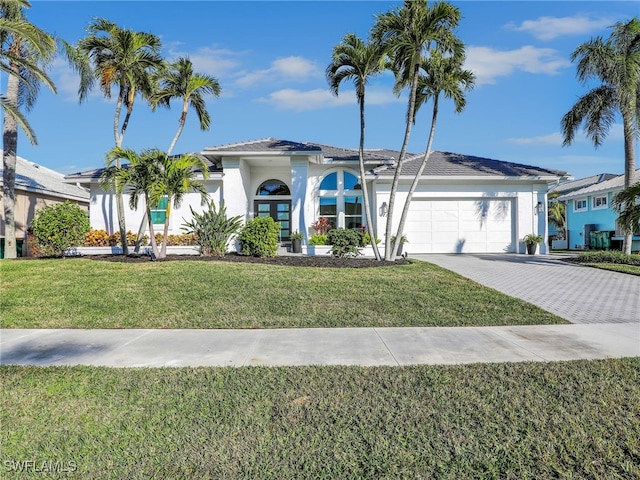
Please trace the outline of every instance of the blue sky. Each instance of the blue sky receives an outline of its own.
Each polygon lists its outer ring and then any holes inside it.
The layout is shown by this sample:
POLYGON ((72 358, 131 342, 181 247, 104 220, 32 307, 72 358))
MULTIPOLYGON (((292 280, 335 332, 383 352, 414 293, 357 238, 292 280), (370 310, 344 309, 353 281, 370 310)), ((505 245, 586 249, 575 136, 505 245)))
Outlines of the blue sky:
MULTIPOLYGON (((366 38, 376 16, 398 6, 400 2, 376 1, 193 1, 33 1, 27 17, 38 26, 73 43, 84 36, 92 17, 104 17, 124 27, 160 35, 166 59, 189 55, 197 70, 217 77, 222 87, 222 96, 206 101, 213 121, 210 131, 201 132, 192 112, 174 152, 201 151, 204 147, 268 137, 357 148, 359 135, 358 109, 351 84, 344 84, 338 98, 331 96, 324 75, 333 48, 347 32, 366 38)), ((625 21, 639 14, 638 1, 453 1, 463 15, 457 34, 467 44, 467 67, 477 75, 476 88, 467 94, 467 108, 456 115, 451 102, 441 102, 434 149, 474 155, 568 171, 577 179, 601 172, 623 173, 624 159, 622 130, 619 119, 603 146, 596 150, 582 134, 571 147, 563 147, 559 120, 588 87, 577 82, 570 54, 579 44, 599 35, 607 37, 614 22, 625 21)), ((76 77, 61 58, 49 71, 59 91, 56 96, 43 88, 37 104, 28 116, 40 143, 32 148, 24 136, 19 138, 18 155, 66 174, 103 166, 105 152, 114 146, 112 125, 115 105, 96 90, 85 103, 78 104, 76 77)), ((367 91, 367 148, 401 149, 407 96, 396 97, 391 93, 393 78, 388 72, 372 80, 367 91)), ((180 104, 153 112, 138 98, 123 145, 137 150, 150 147, 167 148, 178 126, 180 104)), ((412 134, 409 151, 424 152, 430 126, 431 104, 423 106, 412 134)), ((6 88, 6 78, 2 78, 1 91, 6 88)))

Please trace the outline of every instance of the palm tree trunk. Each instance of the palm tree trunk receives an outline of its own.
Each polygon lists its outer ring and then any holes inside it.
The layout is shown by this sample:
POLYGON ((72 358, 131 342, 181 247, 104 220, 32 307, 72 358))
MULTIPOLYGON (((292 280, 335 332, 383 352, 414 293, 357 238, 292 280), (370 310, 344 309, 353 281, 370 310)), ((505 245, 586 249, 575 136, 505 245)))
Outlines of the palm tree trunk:
POLYGON ((361 126, 359 152, 359 162, 361 187, 363 198, 363 207, 365 211, 365 215, 367 227, 375 257, 380 262, 381 258, 376 241, 375 231, 373 227, 372 218, 368 194, 368 187, 365 179, 364 158, 363 159, 364 151, 365 123, 364 97, 360 100, 360 120, 361 126))
MULTIPOLYGON (((634 184, 636 165, 634 144, 635 142, 635 135, 634 122, 632 116, 623 112, 623 116, 625 163, 625 179, 624 184, 626 189, 627 188, 634 184)), ((623 249, 624 253, 631 254, 633 236, 633 232, 624 234, 623 249)))
MULTIPOLYGON (((116 207, 118 218, 118 222, 123 253, 125 256, 129 254, 128 245, 126 235, 126 228, 125 213, 123 195, 116 192, 116 207)), ((122 144, 124 133, 124 129, 121 135, 118 131, 118 123, 122 106, 122 95, 119 95, 116 105, 116 110, 114 118, 114 138, 116 147, 120 148, 122 144)), ((121 160, 118 158, 115 165, 119 168, 121 167, 121 160)))
POLYGON ((148 219, 148 222, 150 234, 150 241, 153 254, 155 258, 159 258, 159 254, 157 244, 155 237, 155 233, 149 204, 149 199, 145 196, 146 207, 145 208, 145 214, 148 219))
POLYGON ((169 221, 171 209, 171 198, 168 198, 166 211, 165 212, 165 220, 164 224, 162 244, 159 258, 163 259, 166 258, 166 255, 168 236, 169 221))
MULTIPOLYGON (((419 63, 414 66, 414 77, 412 83, 410 96, 408 106, 407 120, 404 138, 395 173, 392 182, 389 200, 388 211, 385 234, 385 260, 389 261, 394 259, 393 253, 397 251, 396 245, 391 246, 392 224, 392 219, 396 193, 398 185, 401 168, 406 152, 412 128, 415 109, 415 105, 418 81, 419 77, 419 63)), ((396 238, 396 244, 400 244, 400 238, 396 238)))
POLYGON ((180 117, 179 122, 179 126, 177 131, 167 151, 167 155, 171 155, 171 153, 177 142, 183 130, 186 120, 188 109, 188 103, 186 98, 183 106, 183 110, 180 117))
MULTIPOLYGON (((17 152, 17 121, 10 115, 4 115, 3 140, 3 195, 5 228, 4 233, 5 243, 4 258, 13 259, 17 258, 17 253, 15 231, 15 176, 17 152)), ((13 75, 8 75, 6 100, 14 107, 17 108, 17 104, 19 85, 19 80, 17 76, 13 75)), ((11 65, 12 71, 17 69, 16 65, 11 65)))
MULTIPOLYGON (((402 236, 406 219, 410 206, 411 201, 420 179, 428 161, 430 155, 435 132, 438 109, 439 94, 434 97, 434 102, 431 126, 426 150, 420 166, 412 183, 406 199, 396 235, 396 239, 400 239, 402 236)), ((400 242, 396 241, 396 245, 394 247, 393 255, 395 259, 400 242)))

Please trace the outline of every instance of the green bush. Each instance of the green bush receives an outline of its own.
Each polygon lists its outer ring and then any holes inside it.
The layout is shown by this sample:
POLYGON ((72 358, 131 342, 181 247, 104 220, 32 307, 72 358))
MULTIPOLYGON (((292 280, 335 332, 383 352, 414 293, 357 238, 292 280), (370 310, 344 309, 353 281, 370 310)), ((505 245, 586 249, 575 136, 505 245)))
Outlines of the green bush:
POLYGON ((325 234, 314 234, 310 237, 309 241, 309 245, 318 246, 327 245, 327 235, 325 234))
POLYGON ((201 214, 194 211, 191 207, 192 221, 185 223, 183 229, 196 236, 195 240, 197 245, 199 245, 201 255, 223 257, 226 253, 226 248, 231 236, 237 234, 241 227, 242 221, 242 216, 236 216, 228 219, 224 202, 221 202, 219 210, 217 210, 214 202, 207 199, 207 209, 201 214))
POLYGON ((46 206, 36 212, 31 224, 31 230, 42 249, 43 255, 64 256, 64 251, 72 247, 82 245, 87 234, 91 228, 87 212, 74 203, 67 202, 46 206))
POLYGON ((605 263, 622 264, 640 266, 640 255, 628 255, 619 251, 612 250, 608 251, 604 251, 582 252, 575 260, 577 263, 605 263))
POLYGON ((330 230, 327 233, 327 242, 332 245, 331 252, 333 257, 354 257, 360 254, 358 248, 362 243, 363 234, 359 231, 348 229, 339 228, 330 230))
POLYGON ((272 257, 276 256, 280 225, 270 217, 258 217, 248 221, 239 234, 238 239, 240 244, 241 254, 258 257, 272 257))
MULTIPOLYGON (((361 246, 363 247, 367 246, 371 244, 371 238, 369 233, 367 232, 363 234, 362 238, 362 242, 361 246)), ((377 237, 375 237, 375 241, 377 245, 378 244, 380 243, 380 239, 377 237)))

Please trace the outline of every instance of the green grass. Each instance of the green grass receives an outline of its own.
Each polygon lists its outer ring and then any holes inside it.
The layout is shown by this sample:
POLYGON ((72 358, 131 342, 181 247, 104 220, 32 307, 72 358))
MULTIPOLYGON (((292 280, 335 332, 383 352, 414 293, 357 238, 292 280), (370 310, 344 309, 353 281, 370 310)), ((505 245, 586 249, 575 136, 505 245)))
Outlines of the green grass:
POLYGON ((310 268, 224 262, 183 261, 173 262, 116 263, 83 259, 11 261, 1 263, 0 297, 2 301, 0 323, 5 328, 269 328, 294 327, 442 326, 544 324, 567 323, 558 317, 530 304, 487 288, 434 265, 418 262, 409 265, 371 268, 310 268))
POLYGON ((640 276, 640 266, 632 265, 619 264, 605 263, 587 263, 586 266, 592 267, 623 273, 640 276))
POLYGON ((636 254, 628 255, 622 252, 608 250, 610 251, 591 251, 582 253, 576 257, 567 260, 575 263, 579 263, 587 266, 611 271, 640 276, 640 255, 636 254))
POLYGON ((3 393, 0 398, 1 442, 0 469, 2 478, 44 478, 43 473, 10 471, 20 462, 51 462, 76 471, 57 475, 61 478, 284 479, 318 478, 337 479, 404 479, 559 478, 640 479, 640 358, 596 361, 362 368, 356 367, 124 369, 85 367, 0 367, 3 393))

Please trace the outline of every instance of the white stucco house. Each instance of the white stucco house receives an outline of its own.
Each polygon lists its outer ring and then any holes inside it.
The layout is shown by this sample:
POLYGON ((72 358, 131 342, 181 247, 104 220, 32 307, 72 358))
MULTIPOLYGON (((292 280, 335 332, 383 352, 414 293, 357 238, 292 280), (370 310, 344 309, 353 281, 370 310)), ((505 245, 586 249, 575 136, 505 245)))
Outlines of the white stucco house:
MULTIPOLYGON (((412 253, 522 253, 526 251, 520 239, 531 232, 547 237, 546 197, 549 186, 567 176, 565 172, 453 153, 433 152, 414 195, 404 232, 409 240, 408 250, 412 253)), ((300 231, 307 237, 314 233, 311 225, 320 217, 327 217, 336 227, 357 228, 364 223, 358 164, 358 150, 268 138, 206 148, 200 153, 210 165, 207 186, 211 198, 217 203, 224 201, 230 216, 240 215, 246 220, 259 216, 271 216, 281 224, 281 238, 285 243, 293 231, 300 231)), ((379 238, 383 239, 386 222, 385 213, 399 152, 379 149, 365 151, 366 180, 372 206, 374 227, 379 238)), ((99 179, 102 169, 67 175, 67 181, 83 185, 90 189, 90 216, 92 227, 113 232, 118 228, 114 197, 100 188, 99 179)), ((408 154, 401 168, 400 184, 393 218, 397 223, 410 185, 423 155, 408 154)), ((189 194, 179 209, 173 210, 170 220, 171 233, 181 233, 182 224, 190 217, 190 205, 196 210, 202 209, 199 195, 189 194)), ((137 231, 145 210, 141 205, 137 211, 126 211, 127 230, 137 231)), ((161 211, 154 215, 159 224, 164 220, 161 211)), ((546 253, 548 247, 543 244, 539 252, 546 253)))

